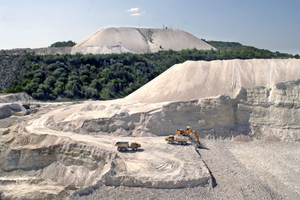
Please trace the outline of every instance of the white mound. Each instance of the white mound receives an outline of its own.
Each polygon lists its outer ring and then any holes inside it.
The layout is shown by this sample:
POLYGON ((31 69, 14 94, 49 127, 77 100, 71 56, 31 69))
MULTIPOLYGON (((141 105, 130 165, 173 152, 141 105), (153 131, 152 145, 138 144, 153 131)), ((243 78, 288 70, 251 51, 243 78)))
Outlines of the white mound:
POLYGON ((0 94, 0 103, 9 103, 18 102, 18 101, 20 102, 24 102, 32 100, 32 97, 30 96, 25 92, 20 92, 22 93, 14 93, 0 94))
POLYGON ((73 53, 81 51, 84 53, 94 53, 95 51, 103 53, 110 53, 107 50, 102 52, 101 48, 107 49, 111 48, 115 50, 118 48, 122 52, 132 52, 139 53, 156 52, 160 50, 167 50, 171 49, 176 51, 184 49, 192 49, 194 48, 199 49, 208 50, 212 48, 215 49, 215 48, 198 38, 184 31, 179 30, 163 29, 152 29, 138 28, 123 27, 119 28, 106 28, 101 30, 90 36, 84 40, 73 47, 72 51, 73 53))
POLYGON ((188 61, 182 64, 175 65, 159 76, 125 98, 124 99, 146 103, 154 103, 168 101, 182 101, 226 94, 232 97, 239 91, 241 87, 250 88, 258 86, 272 87, 281 82, 300 79, 300 60, 294 59, 261 59, 243 60, 235 59, 237 60, 211 61, 188 61))

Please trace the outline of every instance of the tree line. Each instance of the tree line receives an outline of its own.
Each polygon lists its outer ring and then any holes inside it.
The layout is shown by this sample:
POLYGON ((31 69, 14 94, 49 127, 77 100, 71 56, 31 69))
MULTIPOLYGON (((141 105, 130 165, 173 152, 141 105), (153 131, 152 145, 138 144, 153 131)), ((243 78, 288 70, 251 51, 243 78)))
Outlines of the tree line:
POLYGON ((42 100, 54 100, 58 98, 71 99, 98 99, 105 100, 124 97, 145 84, 175 64, 182 63, 188 60, 196 61, 203 60, 207 61, 216 60, 241 59, 264 58, 290 58, 294 56, 287 54, 274 53, 267 50, 254 51, 252 50, 208 50, 186 49, 188 50, 175 51, 171 50, 167 51, 160 51, 156 53, 136 54, 129 53, 119 54, 104 54, 94 55, 90 54, 86 55, 79 54, 71 55, 38 55, 26 54, 21 63, 23 71, 22 76, 3 91, 4 93, 25 91, 37 99, 42 100))

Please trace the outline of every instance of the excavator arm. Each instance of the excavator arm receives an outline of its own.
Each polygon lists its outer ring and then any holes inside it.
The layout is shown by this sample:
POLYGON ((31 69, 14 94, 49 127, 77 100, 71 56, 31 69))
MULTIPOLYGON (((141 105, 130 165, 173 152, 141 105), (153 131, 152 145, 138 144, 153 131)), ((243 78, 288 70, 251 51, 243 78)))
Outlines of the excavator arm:
POLYGON ((201 146, 201 144, 199 138, 199 134, 193 130, 192 129, 190 126, 187 126, 184 132, 182 129, 177 129, 179 130, 175 131, 175 134, 185 136, 189 136, 191 134, 195 135, 196 139, 197 146, 196 147, 200 148, 201 146))
POLYGON ((200 145, 199 134, 193 130, 190 131, 190 132, 195 135, 196 139, 197 146, 196 147, 200 148, 201 144, 200 145))

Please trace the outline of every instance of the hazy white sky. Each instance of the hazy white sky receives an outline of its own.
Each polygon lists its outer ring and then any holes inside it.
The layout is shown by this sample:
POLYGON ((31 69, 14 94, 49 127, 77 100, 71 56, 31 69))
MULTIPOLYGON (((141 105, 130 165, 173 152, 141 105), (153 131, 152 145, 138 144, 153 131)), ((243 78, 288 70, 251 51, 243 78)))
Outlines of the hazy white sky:
POLYGON ((0 0, 0 49, 49 47, 53 42, 73 40, 77 43, 84 39, 95 32, 107 27, 126 27, 159 28, 166 26, 170 28, 179 29, 186 31, 201 39, 224 41, 232 41, 273 51, 277 51, 294 54, 300 54, 300 0, 150 0, 38 0, 0 0))

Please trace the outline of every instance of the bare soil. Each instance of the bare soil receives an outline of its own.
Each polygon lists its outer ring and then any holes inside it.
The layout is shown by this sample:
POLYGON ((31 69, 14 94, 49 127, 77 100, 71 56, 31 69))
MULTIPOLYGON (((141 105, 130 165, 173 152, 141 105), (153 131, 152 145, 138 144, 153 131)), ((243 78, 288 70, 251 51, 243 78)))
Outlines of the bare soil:
POLYGON ((70 199, 80 199, 84 200, 91 199, 300 199, 300 183, 299 179, 300 175, 300 143, 289 143, 256 141, 248 143, 239 142, 235 142, 228 140, 204 140, 205 148, 199 149, 199 153, 209 169, 213 178, 213 187, 192 187, 177 189, 153 189, 137 187, 111 187, 103 186, 88 195, 78 196, 71 196, 70 199))

